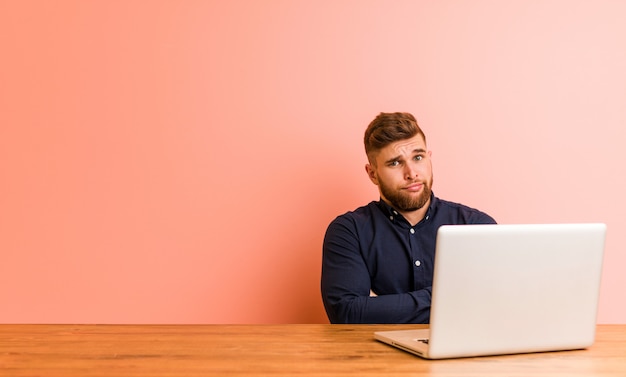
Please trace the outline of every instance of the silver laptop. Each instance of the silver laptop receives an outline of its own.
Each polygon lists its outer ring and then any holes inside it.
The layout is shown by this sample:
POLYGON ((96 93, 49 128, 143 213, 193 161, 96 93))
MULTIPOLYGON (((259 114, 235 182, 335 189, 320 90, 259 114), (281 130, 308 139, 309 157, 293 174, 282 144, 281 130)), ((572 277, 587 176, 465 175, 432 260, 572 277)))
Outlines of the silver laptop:
POLYGON ((425 358, 434 359, 579 349, 590 347, 595 339, 596 320, 606 229, 606 224, 592 224, 465 225, 448 225, 440 227, 437 236, 431 312, 429 329, 383 331, 374 333, 376 339, 425 358))

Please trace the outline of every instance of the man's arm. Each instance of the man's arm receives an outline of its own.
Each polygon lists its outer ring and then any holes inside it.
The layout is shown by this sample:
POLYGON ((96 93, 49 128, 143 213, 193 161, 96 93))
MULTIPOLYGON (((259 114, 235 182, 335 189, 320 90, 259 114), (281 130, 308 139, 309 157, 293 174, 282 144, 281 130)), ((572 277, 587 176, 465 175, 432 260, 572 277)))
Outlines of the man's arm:
POLYGON ((324 240, 321 287, 323 300, 330 323, 428 323, 430 314, 431 288, 411 292, 385 295, 378 295, 372 290, 369 272, 361 254, 356 232, 348 221, 342 221, 338 219, 329 226, 324 240))

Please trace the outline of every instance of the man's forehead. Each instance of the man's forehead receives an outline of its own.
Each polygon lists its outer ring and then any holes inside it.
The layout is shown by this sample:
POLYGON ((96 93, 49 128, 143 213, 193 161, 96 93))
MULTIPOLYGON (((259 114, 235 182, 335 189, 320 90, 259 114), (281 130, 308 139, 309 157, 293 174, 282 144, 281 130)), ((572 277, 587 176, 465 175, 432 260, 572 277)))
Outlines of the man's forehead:
POLYGON ((381 150, 379 155, 383 156, 398 155, 410 155, 416 152, 422 152, 427 150, 426 145, 422 137, 418 134, 412 138, 398 141, 390 144, 381 150))

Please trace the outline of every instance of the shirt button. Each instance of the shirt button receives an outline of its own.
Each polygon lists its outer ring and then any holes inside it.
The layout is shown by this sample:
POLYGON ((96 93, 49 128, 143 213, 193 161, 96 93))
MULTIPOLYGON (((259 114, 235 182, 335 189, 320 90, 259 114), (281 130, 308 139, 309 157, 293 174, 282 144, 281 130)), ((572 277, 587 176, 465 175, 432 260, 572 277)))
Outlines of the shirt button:
POLYGON ((391 221, 392 220, 395 218, 392 216, 389 217, 391 221))
POLYGON ((411 227, 410 232, 411 234, 415 234, 415 230, 412 228, 411 227))
POLYGON ((415 266, 419 267, 420 265, 421 267, 421 262, 418 260, 415 261, 415 266))

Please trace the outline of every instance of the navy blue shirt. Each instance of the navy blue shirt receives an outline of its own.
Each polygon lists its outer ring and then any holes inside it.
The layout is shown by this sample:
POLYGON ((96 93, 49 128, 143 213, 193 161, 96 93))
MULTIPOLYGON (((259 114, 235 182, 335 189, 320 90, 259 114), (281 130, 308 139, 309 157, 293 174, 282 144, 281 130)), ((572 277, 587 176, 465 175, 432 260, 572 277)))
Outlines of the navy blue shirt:
POLYGON ((429 323, 431 292, 434 264, 436 234, 439 227, 448 224, 472 224, 495 223, 494 219, 481 211, 459 204, 439 199, 432 195, 430 205, 423 220, 413 226, 391 207, 381 200, 367 205, 337 217, 329 226, 324 239, 321 284, 322 298, 330 323, 429 323), (370 297, 370 290, 376 293, 379 297, 370 297))

